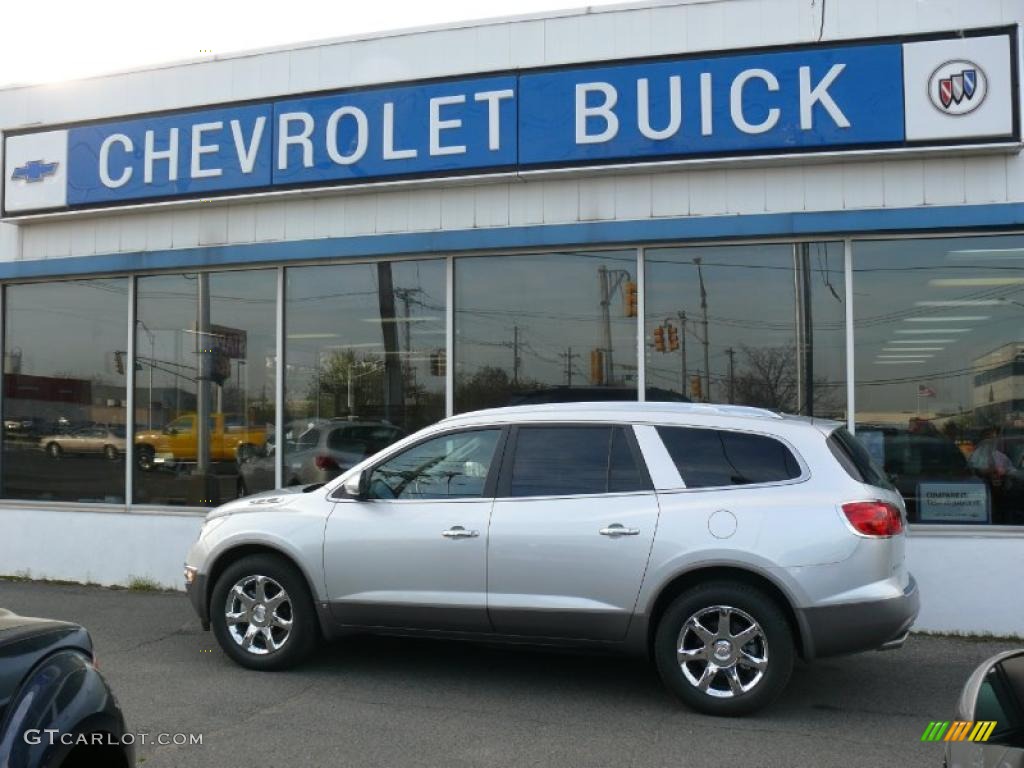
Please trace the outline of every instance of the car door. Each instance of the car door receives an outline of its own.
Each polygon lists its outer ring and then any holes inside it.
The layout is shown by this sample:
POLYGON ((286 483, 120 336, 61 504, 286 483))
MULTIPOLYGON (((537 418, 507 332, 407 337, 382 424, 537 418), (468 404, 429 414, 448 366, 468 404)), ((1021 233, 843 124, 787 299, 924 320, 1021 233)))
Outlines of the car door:
POLYGON ((630 426, 569 424, 524 426, 513 428, 505 454, 492 516, 488 546, 488 611, 495 631, 503 634, 621 641, 626 634, 647 564, 659 514, 658 502, 630 426))
POLYGON ((490 631, 486 602, 487 532, 499 462, 497 458, 506 437, 502 428, 480 428, 445 433, 424 439, 368 468, 368 499, 338 498, 326 526, 324 549, 325 580, 333 615, 338 622, 347 625, 483 632, 490 631))

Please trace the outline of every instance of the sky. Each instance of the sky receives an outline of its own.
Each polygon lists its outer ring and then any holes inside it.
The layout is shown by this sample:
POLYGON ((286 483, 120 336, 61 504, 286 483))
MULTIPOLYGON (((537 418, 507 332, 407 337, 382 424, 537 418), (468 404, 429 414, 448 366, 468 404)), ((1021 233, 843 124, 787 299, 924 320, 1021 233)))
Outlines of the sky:
POLYGON ((259 48, 380 31, 578 7, 617 4, 611 0, 378 0, 374 2, 309 0, 176 0, 172 3, 151 3, 140 0, 35 0, 28 2, 11 0, 4 9, 5 35, 0 51, 0 86, 61 81, 180 60, 210 57, 259 48))

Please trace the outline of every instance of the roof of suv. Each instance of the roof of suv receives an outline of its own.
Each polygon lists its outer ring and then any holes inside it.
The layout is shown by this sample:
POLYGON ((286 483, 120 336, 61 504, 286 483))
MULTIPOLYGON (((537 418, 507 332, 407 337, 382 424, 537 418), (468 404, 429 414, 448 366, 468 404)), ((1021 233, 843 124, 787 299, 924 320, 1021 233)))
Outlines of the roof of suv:
POLYGON ((766 409, 747 406, 699 403, 602 401, 598 402, 556 403, 496 408, 464 413, 447 418, 444 423, 489 423, 534 420, 551 421, 568 419, 634 422, 639 421, 652 421, 708 424, 741 423, 751 426, 755 423, 770 430, 772 425, 803 423, 821 430, 830 430, 842 424, 836 421, 784 414, 766 409))

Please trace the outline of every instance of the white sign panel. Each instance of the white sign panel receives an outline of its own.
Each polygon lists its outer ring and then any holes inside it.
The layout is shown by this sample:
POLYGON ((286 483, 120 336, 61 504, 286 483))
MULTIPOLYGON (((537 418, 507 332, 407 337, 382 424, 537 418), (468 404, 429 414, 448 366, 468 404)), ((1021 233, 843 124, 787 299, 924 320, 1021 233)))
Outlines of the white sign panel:
POLYGON ((987 486, 980 482, 921 482, 918 487, 918 510, 920 523, 989 523, 989 499, 987 486))
POLYGON ((68 130, 55 130, 44 132, 11 136, 6 140, 5 163, 5 205, 8 212, 14 213, 24 211, 60 208, 66 206, 68 130))
POLYGON ((1007 35, 907 43, 903 44, 906 136, 907 141, 975 138, 989 136, 1004 136, 1013 132, 1014 100, 1010 85, 1011 61, 1011 38, 1007 35))

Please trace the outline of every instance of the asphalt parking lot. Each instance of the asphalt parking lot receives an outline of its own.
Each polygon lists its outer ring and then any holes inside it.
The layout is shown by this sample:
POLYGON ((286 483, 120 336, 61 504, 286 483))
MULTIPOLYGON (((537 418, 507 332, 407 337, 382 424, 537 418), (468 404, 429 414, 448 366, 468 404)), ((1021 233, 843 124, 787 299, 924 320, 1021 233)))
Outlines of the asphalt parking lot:
POLYGON ((312 662, 292 672, 264 674, 244 670, 229 662, 199 625, 182 594, 115 591, 100 588, 0 581, 0 605, 16 612, 82 622, 93 633, 102 670, 118 696, 133 732, 202 733, 202 746, 139 746, 140 765, 150 768, 173 766, 232 768, 271 765, 304 766, 560 766, 843 766, 941 766, 942 746, 918 741, 929 720, 950 718, 959 689, 976 663, 1013 643, 916 636, 900 651, 868 654, 798 666, 783 698, 767 713, 740 720, 713 719, 687 711, 664 692, 652 667, 642 660, 414 640, 354 638, 324 648, 312 662))

